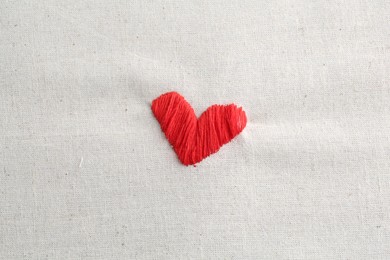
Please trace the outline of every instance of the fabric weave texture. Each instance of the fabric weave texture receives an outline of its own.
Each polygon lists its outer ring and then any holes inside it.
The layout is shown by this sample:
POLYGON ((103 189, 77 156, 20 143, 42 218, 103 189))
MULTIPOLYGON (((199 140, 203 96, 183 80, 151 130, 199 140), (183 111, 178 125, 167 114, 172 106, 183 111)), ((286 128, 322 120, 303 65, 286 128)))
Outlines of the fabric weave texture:
POLYGON ((386 0, 284 0, 276 1, 254 0, 169 0, 82 0, 1 0, 0 5, 0 259, 368 259, 390 259, 390 32, 390 2, 386 0), (195 167, 184 167, 177 159, 150 108, 152 100, 169 90, 182 94, 193 108, 197 117, 212 104, 236 104, 244 108, 248 119, 245 129, 229 143, 195 167))

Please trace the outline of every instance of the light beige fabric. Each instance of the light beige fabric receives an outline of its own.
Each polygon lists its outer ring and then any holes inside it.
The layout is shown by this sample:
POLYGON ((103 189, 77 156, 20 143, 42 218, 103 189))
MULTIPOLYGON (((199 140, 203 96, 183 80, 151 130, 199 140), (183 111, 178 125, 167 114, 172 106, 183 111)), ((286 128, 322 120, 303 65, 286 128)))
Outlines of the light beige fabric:
POLYGON ((390 26, 390 2, 385 0, 306 1, 302 0, 263 1, 256 0, 216 1, 86 0, 82 1, 2 0, 0 7, 0 259, 390 259, 390 26), (195 167, 182 167, 150 112, 150 102, 160 94, 173 90, 180 92, 192 104, 198 115, 210 105, 235 102, 246 109, 249 121, 245 131, 233 141, 195 167))

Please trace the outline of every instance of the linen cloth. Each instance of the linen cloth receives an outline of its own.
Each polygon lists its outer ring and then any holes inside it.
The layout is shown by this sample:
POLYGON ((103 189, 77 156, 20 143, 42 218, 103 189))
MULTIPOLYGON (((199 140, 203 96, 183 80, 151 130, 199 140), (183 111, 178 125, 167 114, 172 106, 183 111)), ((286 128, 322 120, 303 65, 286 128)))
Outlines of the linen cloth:
POLYGON ((0 7, 0 259, 390 259, 390 253, 390 26, 390 2, 386 0, 367 1, 363 0, 281 0, 177 1, 136 0, 92 1, 26 0, 14 1, 2 0, 0 7), (248 117, 247 127, 238 137, 195 167, 181 165, 152 114, 150 104, 153 99, 168 91, 177 91, 185 97, 199 115, 211 105, 235 103, 244 107, 248 117))

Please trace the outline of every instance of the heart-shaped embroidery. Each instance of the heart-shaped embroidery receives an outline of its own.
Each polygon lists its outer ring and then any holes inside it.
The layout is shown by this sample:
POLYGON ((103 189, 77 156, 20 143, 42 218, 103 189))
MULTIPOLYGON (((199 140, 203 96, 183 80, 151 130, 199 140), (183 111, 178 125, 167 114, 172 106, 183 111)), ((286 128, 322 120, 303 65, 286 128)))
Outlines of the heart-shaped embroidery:
POLYGON ((226 105, 214 105, 210 107, 197 119, 193 109, 187 101, 179 94, 175 92, 170 92, 162 95, 152 102, 152 110, 168 140, 173 147, 180 161, 185 165, 191 165, 199 162, 208 156, 218 151, 220 147, 232 140, 236 136, 245 128, 247 120, 245 112, 234 104, 226 105))

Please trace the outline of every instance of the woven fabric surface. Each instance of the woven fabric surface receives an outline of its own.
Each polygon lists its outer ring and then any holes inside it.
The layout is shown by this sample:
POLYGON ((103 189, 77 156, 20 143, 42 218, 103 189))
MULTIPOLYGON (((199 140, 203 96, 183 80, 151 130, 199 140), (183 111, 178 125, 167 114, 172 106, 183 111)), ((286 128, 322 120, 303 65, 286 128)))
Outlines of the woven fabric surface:
POLYGON ((390 2, 385 0, 337 0, 333 1, 285 0, 279 1, 249 0, 213 1, 103 0, 31 0, 9 1, 0 1, 0 259, 390 259, 390 2), (245 110, 248 120, 245 130, 232 141, 194 167, 183 166, 170 146, 151 110, 151 101, 168 91, 176 91, 186 97, 198 116, 213 104, 236 104, 245 110))

